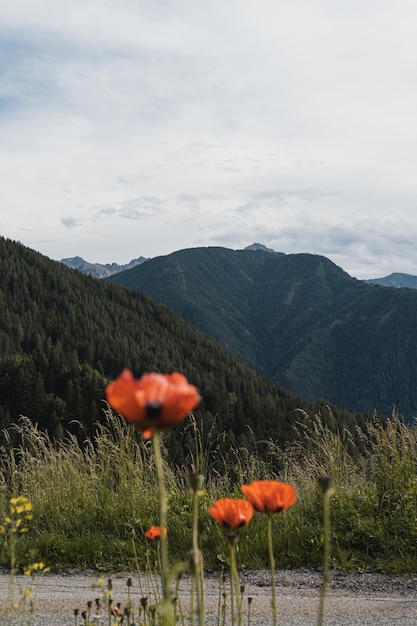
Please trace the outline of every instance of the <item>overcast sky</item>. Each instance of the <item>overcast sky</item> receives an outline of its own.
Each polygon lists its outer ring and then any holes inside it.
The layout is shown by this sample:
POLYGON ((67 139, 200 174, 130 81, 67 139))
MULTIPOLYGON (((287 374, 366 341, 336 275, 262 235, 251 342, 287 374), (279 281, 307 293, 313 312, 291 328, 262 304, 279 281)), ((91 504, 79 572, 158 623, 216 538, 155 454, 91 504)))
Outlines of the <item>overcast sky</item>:
POLYGON ((218 245, 238 249, 257 241, 284 253, 307 252, 325 255, 356 278, 384 276, 394 271, 417 273, 417 4, 412 0, 62 0, 16 0, 0 4, 0 109, 1 233, 55 259, 79 255, 89 261, 125 263, 139 256, 154 257, 189 247, 218 245))

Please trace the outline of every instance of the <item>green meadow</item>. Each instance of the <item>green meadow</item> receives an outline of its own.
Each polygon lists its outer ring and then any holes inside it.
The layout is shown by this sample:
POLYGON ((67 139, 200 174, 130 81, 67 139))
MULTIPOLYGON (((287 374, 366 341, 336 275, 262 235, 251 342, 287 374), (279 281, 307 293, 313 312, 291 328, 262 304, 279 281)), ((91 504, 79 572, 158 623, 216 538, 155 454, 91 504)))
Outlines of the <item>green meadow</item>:
MULTIPOLYGON (((298 501, 290 510, 273 516, 273 538, 276 566, 280 568, 323 563, 322 495, 318 482, 319 476, 330 475, 334 492, 331 501, 331 566, 347 570, 403 573, 417 570, 417 432, 413 425, 406 425, 396 416, 387 421, 372 420, 352 431, 332 432, 320 418, 301 413, 294 442, 281 449, 273 443, 263 447, 262 456, 230 444, 230 453, 221 466, 211 464, 212 441, 202 435, 203 426, 191 416, 186 420, 187 446, 183 451, 181 467, 171 462, 162 436, 162 447, 168 497, 168 542, 171 562, 183 562, 191 548, 192 502, 189 486, 190 471, 200 471, 206 476, 205 492, 199 501, 203 529, 201 537, 205 568, 213 571, 227 561, 228 548, 224 530, 206 513, 216 499, 227 496, 243 497, 240 486, 253 480, 274 479, 291 483, 297 489, 298 501)), ((108 411, 96 434, 82 442, 70 434, 58 443, 24 417, 10 430, 4 432, 0 456, 0 517, 7 517, 10 498, 23 495, 31 502, 33 515, 28 532, 19 536, 16 546, 17 563, 23 569, 29 562, 42 561, 54 571, 66 569, 128 570, 137 566, 144 569, 155 554, 155 547, 144 535, 148 528, 159 523, 158 485, 151 443, 144 440, 127 422, 108 411)), ((237 557, 239 568, 265 568, 269 566, 265 519, 256 512, 249 525, 239 530, 237 557)), ((7 542, 0 539, 0 565, 7 568, 11 562, 7 542)))

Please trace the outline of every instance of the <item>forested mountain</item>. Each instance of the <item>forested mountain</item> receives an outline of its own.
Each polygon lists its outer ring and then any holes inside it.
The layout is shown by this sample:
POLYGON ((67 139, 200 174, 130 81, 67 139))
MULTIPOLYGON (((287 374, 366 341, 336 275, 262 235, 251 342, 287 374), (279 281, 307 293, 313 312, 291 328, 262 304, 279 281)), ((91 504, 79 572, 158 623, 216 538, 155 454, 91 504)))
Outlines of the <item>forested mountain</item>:
MULTIPOLYGON (((293 436, 291 425, 300 418, 299 407, 312 415, 325 405, 304 403, 263 377, 225 348, 162 305, 144 295, 81 274, 18 243, 0 237, 0 307, 0 426, 5 428, 22 413, 59 438, 66 429, 79 434, 79 421, 89 433, 103 416, 104 386, 127 366, 137 377, 145 371, 183 372, 200 391, 203 401, 196 411, 196 417, 205 421, 205 431, 209 431, 216 419, 216 429, 226 432, 240 444, 245 445, 249 426, 256 438, 270 438, 282 442, 293 436)), ((333 409, 335 424, 351 426, 356 422, 351 414, 333 409)))
POLYGON ((410 290, 396 290, 366 283, 353 278, 325 257, 308 254, 285 254, 259 250, 233 250, 213 247, 183 250, 169 255, 148 260, 146 264, 108 279, 153 297, 223 344, 279 385, 306 399, 325 398, 342 408, 368 413, 376 409, 389 417, 395 406, 406 418, 417 414, 417 293, 410 290))
POLYGON ((393 273, 389 275, 384 277, 372 279, 367 279, 365 282, 372 284, 377 284, 389 287, 402 288, 408 288, 417 289, 417 276, 412 275, 404 273, 393 273))

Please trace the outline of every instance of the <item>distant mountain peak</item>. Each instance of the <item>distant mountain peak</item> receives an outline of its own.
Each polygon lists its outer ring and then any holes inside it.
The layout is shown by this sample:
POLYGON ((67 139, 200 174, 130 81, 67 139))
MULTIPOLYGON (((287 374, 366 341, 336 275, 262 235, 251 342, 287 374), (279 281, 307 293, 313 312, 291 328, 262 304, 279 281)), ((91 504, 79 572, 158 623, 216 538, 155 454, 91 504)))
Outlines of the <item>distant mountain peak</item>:
POLYGON ((131 269, 144 262, 149 259, 142 256, 131 260, 128 264, 120 265, 116 263, 109 263, 105 264, 95 263, 91 263, 78 256, 62 259, 59 261, 68 267, 77 270, 84 274, 86 274, 100 279, 105 278, 122 271, 131 269))
POLYGON ((63 259, 60 262, 74 269, 78 269, 82 267, 86 264, 86 262, 83 258, 79 256, 63 259))
POLYGON ((400 288, 406 288, 417 289, 417 276, 404 273, 400 273, 396 272, 382 278, 368 279, 364 281, 370 284, 377 284, 389 287, 400 288))
POLYGON ((254 243, 244 248, 244 250, 260 250, 271 253, 276 253, 276 251, 272 249, 267 247, 264 245, 260 243, 254 243))

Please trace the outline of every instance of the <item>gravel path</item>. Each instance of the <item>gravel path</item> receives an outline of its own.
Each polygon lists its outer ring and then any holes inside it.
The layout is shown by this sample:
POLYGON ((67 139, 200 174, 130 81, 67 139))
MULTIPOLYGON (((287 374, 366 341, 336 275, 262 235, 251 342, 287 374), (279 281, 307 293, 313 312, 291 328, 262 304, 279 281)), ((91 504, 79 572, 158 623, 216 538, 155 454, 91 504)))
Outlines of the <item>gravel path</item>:
MULTIPOLYGON (((391 625, 406 626, 417 625, 417 575, 398 577, 376 574, 348 574, 334 572, 326 601, 325 622, 326 626, 361 625, 391 625)), ((74 609, 84 610, 89 600, 95 605, 95 598, 102 597, 102 589, 92 587, 98 580, 97 573, 92 572, 79 574, 47 574, 36 582, 34 590, 35 614, 31 623, 34 626, 75 626, 74 609)), ((304 568, 277 572, 277 590, 278 624, 288 626, 311 626, 317 623, 317 611, 321 577, 317 570, 304 568)), ((244 597, 244 624, 247 626, 247 597, 252 597, 250 622, 252 626, 267 626, 271 624, 269 572, 244 572, 240 579, 245 586, 244 597)), ((217 575, 207 575, 205 580, 207 625, 216 625, 219 593, 219 579, 217 575)), ((114 601, 127 601, 127 579, 129 574, 112 576, 114 601)), ((181 580, 180 591, 181 603, 186 611, 189 597, 190 578, 186 576, 181 580)), ((9 579, 7 575, 0 575, 0 604, 4 603, 7 594, 9 579)), ((139 603, 142 595, 137 578, 133 575, 132 593, 135 605, 139 603)), ((17 588, 27 586, 28 578, 18 577, 17 588)), ((228 584, 225 591, 229 597, 228 584)), ((225 622, 230 625, 230 617, 225 622)), ((22 623, 15 621, 16 626, 22 623)))

